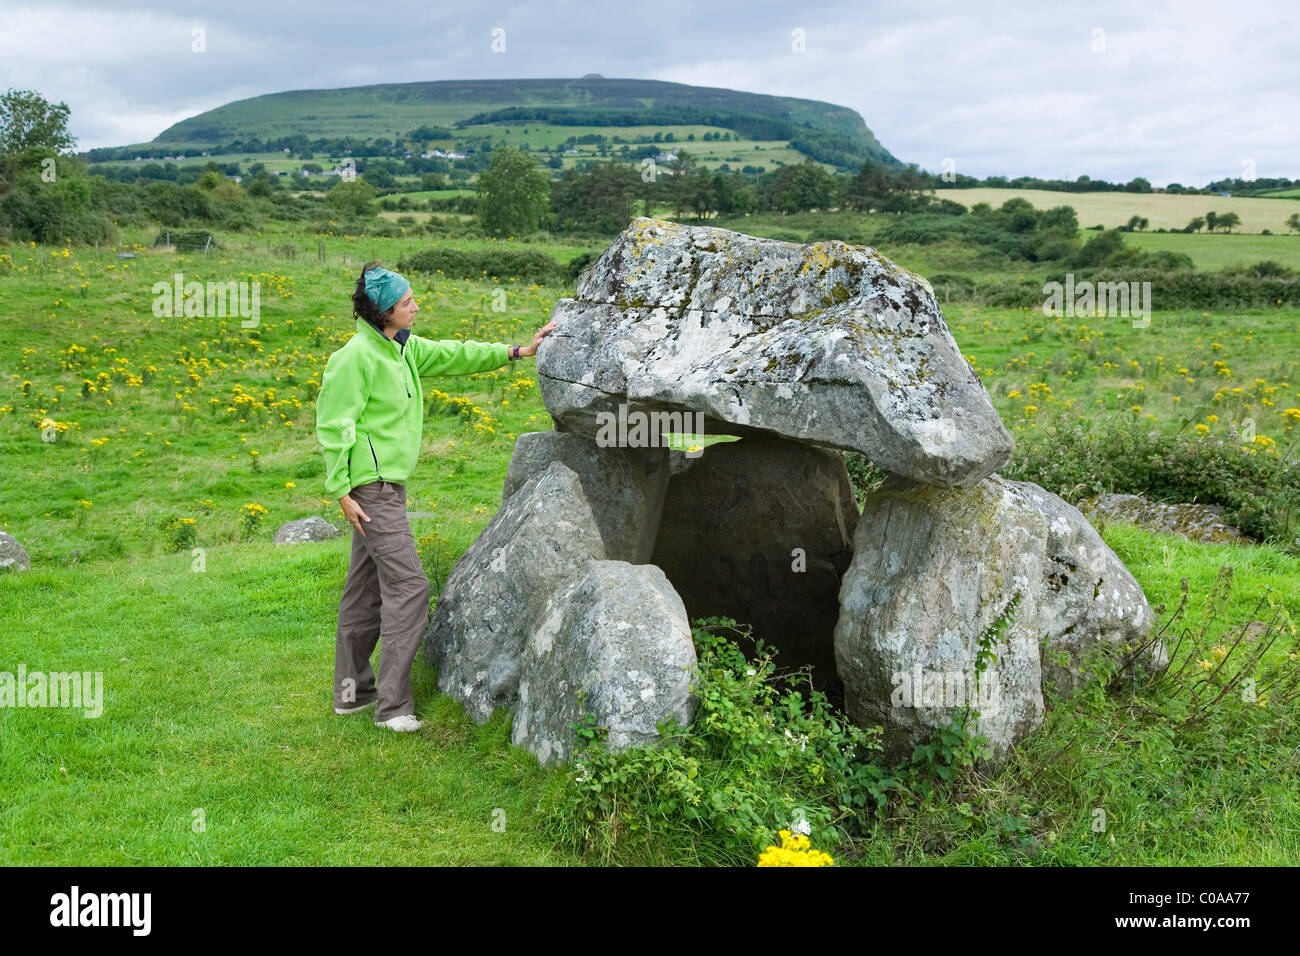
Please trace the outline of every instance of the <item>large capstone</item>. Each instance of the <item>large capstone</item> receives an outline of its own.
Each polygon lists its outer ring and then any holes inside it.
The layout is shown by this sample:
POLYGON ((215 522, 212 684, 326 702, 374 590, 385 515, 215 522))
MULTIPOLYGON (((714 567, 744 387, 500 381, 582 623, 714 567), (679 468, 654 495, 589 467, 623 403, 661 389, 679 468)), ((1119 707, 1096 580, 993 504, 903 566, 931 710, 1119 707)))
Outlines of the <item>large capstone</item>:
MULTIPOLYGON (((969 489, 941 489, 893 479, 866 499, 855 537, 853 561, 842 582, 834 650, 850 716, 860 726, 882 725, 887 756, 900 759, 966 706, 980 712, 975 731, 987 737, 994 761, 1042 722, 1045 690, 1067 695, 1092 674, 1100 656, 1124 659, 1141 645, 1154 619, 1140 586, 1077 509, 1036 485, 991 477, 969 489)), ((1163 666, 1163 648, 1146 651, 1145 666, 1163 666)))
POLYGON ((767 433, 807 443, 860 452, 887 471, 939 486, 971 486, 1009 461, 1014 445, 983 388, 949 332, 928 283, 869 248, 832 241, 805 245, 752 237, 712 227, 689 227, 657 219, 637 218, 581 277, 573 298, 559 299, 552 314, 557 327, 540 345, 537 365, 543 398, 552 416, 571 430, 594 438, 614 417, 638 412, 701 416, 707 432, 743 435, 767 433))

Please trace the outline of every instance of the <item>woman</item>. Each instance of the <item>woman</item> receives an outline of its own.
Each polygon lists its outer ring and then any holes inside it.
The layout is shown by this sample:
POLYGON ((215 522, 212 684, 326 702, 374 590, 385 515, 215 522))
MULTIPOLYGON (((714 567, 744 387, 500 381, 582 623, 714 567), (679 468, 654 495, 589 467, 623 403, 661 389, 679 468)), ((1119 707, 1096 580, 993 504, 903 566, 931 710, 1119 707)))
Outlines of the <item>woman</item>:
POLYGON ((554 321, 539 329, 529 346, 431 340, 410 333, 418 309, 406 278, 371 262, 364 267, 352 297, 358 332, 328 359, 317 401, 317 437, 324 450, 327 494, 338 501, 353 530, 350 561, 340 606, 336 640, 334 698, 335 714, 352 714, 376 705, 374 722, 399 732, 418 730, 409 672, 428 622, 430 589, 406 515, 406 483, 417 465, 423 420, 422 375, 459 375, 487 371, 535 353, 540 342, 554 327, 554 321), (382 631, 378 681, 369 661, 382 631))

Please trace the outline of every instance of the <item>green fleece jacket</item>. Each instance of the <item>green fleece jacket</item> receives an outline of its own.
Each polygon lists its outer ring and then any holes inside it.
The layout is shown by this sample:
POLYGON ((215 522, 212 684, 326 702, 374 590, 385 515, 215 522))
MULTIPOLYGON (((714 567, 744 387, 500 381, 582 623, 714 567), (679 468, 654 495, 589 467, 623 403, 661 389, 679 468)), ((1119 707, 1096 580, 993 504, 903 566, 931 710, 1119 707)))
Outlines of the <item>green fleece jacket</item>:
POLYGON ((407 482, 417 463, 422 435, 424 401, 420 375, 461 375, 492 370, 510 362, 508 344, 430 340, 403 330, 392 340, 364 319, 357 318, 357 333, 328 358, 316 404, 317 437, 325 453, 325 493, 332 499, 340 499, 354 487, 374 481, 407 482))

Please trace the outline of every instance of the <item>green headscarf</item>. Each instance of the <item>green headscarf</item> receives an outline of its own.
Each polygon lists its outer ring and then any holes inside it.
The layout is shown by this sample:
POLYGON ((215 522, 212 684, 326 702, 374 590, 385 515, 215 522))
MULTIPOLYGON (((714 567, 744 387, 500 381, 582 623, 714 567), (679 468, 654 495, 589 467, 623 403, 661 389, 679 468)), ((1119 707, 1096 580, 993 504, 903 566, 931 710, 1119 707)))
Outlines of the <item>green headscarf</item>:
POLYGON ((385 311, 400 301, 410 287, 409 281, 399 274, 382 267, 376 267, 364 272, 364 286, 367 297, 376 304, 381 313, 385 311))

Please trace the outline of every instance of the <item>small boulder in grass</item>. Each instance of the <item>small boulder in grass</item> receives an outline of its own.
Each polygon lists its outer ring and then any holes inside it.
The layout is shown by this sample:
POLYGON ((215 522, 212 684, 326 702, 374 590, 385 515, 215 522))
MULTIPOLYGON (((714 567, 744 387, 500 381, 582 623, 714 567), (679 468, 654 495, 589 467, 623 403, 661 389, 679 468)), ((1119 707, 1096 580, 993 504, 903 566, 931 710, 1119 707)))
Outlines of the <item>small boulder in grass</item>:
POLYGON ((273 540, 276 545, 329 540, 340 536, 342 532, 334 526, 317 516, 288 521, 276 531, 273 540))
POLYGON ((1251 544, 1255 542, 1225 520, 1219 507, 1210 505, 1190 503, 1165 503, 1152 501, 1140 495, 1124 494, 1104 494, 1079 503, 1078 509, 1090 518, 1123 521, 1154 531, 1179 535, 1192 540, 1213 543, 1251 544))
POLYGON ((30 559, 28 554, 18 541, 12 536, 4 532, 0 532, 0 571, 11 570, 30 570, 30 559))

